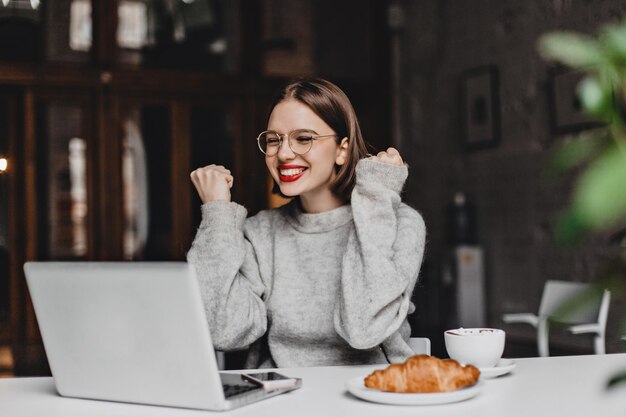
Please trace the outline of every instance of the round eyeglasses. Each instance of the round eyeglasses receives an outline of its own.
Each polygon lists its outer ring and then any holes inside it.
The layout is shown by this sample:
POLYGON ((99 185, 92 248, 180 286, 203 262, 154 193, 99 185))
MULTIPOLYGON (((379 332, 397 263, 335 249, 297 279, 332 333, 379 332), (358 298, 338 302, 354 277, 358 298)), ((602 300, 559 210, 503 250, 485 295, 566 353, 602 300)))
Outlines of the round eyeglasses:
POLYGON ((335 134, 323 135, 317 135, 308 130, 300 130, 295 130, 287 134, 281 134, 274 131, 264 131, 259 134, 257 138, 258 146, 262 153, 268 156, 273 156, 277 154, 283 141, 283 136, 287 136, 289 147, 295 155, 305 155, 312 147, 314 141, 323 138, 335 137, 339 136, 335 134))

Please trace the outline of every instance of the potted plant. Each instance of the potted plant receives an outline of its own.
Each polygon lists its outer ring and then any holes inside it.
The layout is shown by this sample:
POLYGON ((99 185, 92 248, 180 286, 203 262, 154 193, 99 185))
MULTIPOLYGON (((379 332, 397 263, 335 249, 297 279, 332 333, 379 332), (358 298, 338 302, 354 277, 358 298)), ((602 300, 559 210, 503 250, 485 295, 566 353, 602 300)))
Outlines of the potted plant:
MULTIPOLYGON (((583 72, 585 76, 578 86, 578 96, 583 107, 588 113, 605 122, 605 128, 577 135, 558 147, 554 155, 553 166, 560 170, 580 169, 571 203, 559 220, 557 234, 562 241, 575 241, 598 232, 610 232, 610 242, 615 243, 615 252, 598 278, 598 287, 608 288, 618 296, 626 294, 626 20, 621 23, 604 26, 596 37, 570 32, 554 32, 543 35, 539 42, 539 51, 544 58, 555 61, 583 72)), ((626 381, 626 373, 621 373, 610 379, 609 386, 626 381)), ((584 299, 575 301, 564 307, 563 313, 584 302, 584 299)), ((625 327, 621 333, 626 334, 625 327)))

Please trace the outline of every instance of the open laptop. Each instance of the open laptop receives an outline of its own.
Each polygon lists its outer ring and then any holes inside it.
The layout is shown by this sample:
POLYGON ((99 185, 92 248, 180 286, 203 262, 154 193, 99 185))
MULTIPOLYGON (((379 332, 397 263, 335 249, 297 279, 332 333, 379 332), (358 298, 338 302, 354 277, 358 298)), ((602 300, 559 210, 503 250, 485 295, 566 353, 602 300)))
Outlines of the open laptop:
POLYGON ((185 263, 95 262, 28 262, 24 266, 28 286, 57 390, 61 396, 211 410, 227 410, 301 387, 301 379, 295 386, 276 389, 264 389, 242 378, 241 374, 219 373, 198 284, 193 267, 185 263))

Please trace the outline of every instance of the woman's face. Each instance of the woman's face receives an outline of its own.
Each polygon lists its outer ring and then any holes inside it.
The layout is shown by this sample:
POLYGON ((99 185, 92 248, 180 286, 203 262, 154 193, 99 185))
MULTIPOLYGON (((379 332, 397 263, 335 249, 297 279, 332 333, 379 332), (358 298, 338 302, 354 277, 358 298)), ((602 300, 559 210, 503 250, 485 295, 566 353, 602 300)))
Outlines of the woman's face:
MULTIPOLYGON (((287 196, 299 196, 310 203, 314 198, 317 203, 323 203, 323 199, 337 199, 332 193, 329 186, 335 176, 335 165, 344 163, 346 153, 347 139, 342 140, 342 146, 337 145, 335 136, 314 140, 311 149, 303 155, 296 154, 289 148, 287 136, 282 136, 282 142, 276 155, 264 157, 270 173, 280 188, 281 192, 287 196)), ((288 99, 275 106, 270 116, 267 129, 282 134, 287 134, 295 130, 305 129, 311 131, 311 135, 332 135, 337 134, 329 126, 306 105, 293 99, 288 99)))

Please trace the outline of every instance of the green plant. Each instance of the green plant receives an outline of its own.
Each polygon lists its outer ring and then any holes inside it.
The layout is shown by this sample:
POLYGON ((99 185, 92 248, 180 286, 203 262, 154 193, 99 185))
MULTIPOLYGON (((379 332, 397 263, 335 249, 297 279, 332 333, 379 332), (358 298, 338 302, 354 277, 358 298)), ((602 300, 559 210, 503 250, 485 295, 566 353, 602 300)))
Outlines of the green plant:
MULTIPOLYGON (((540 37, 539 50, 544 58, 556 61, 585 73, 585 77, 578 86, 578 95, 584 109, 592 115, 606 123, 605 128, 576 135, 558 148, 553 159, 554 166, 560 171, 580 169, 571 203, 559 220, 557 234, 562 241, 576 241, 594 233, 609 231, 613 233, 612 239, 616 245, 615 258, 610 260, 598 278, 599 285, 610 288, 616 295, 626 295, 626 19, 622 23, 604 26, 596 37, 570 32, 553 32, 540 37)), ((626 381, 626 372, 611 378, 608 387, 626 381)), ((584 302, 584 300, 574 300, 573 304, 584 302)))

